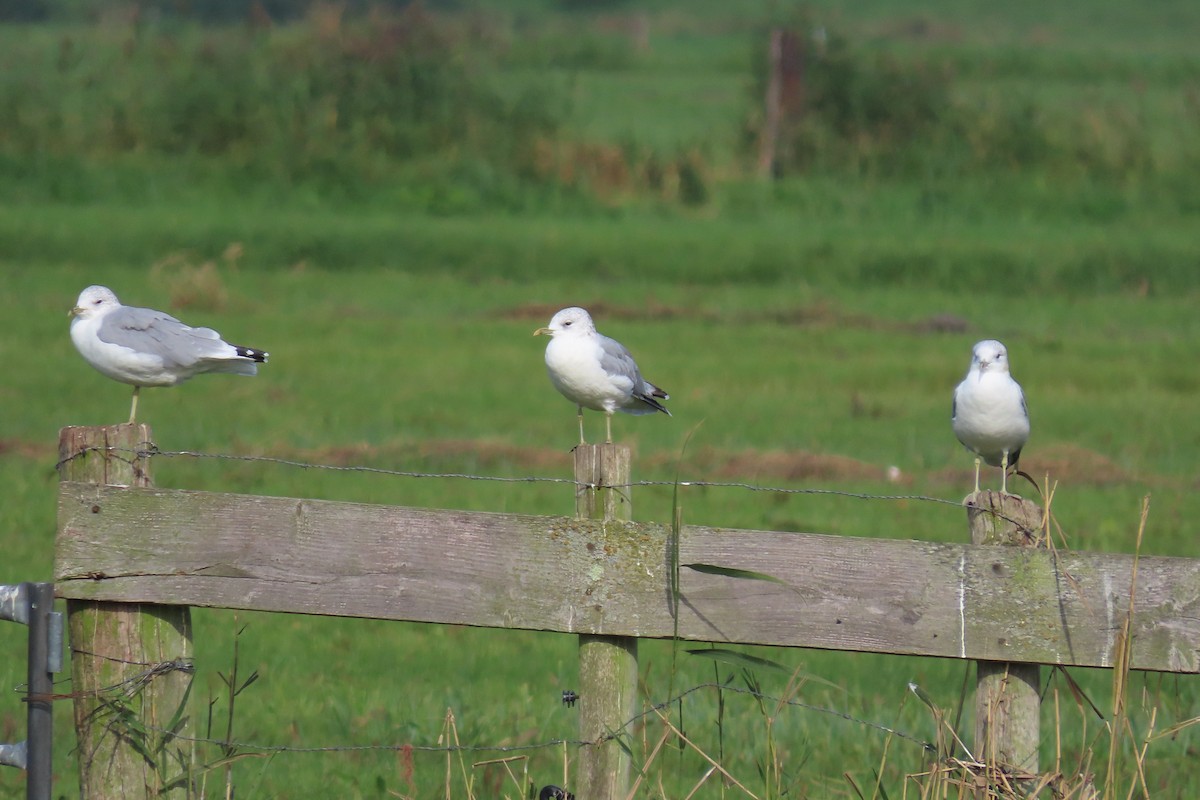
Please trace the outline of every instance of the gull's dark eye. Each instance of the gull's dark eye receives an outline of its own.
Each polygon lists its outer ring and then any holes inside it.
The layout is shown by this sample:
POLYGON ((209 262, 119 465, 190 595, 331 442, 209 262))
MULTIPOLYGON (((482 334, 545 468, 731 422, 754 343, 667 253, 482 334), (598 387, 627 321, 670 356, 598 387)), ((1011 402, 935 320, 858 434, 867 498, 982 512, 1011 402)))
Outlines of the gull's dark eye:
POLYGON ((573 322, 568 320, 563 323, 564 327, 569 327, 572 323, 573 322))

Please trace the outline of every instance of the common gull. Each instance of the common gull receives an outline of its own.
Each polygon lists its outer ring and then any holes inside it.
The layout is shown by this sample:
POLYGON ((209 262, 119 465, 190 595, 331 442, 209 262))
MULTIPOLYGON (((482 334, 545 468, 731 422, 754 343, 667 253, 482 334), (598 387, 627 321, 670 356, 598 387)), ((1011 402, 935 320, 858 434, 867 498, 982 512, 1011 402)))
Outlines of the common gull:
POLYGON ((611 443, 611 416, 616 411, 637 415, 661 412, 670 416, 670 411, 658 401, 670 399, 668 394, 643 378, 633 357, 622 344, 598 332, 588 312, 584 308, 570 307, 557 311, 547 327, 537 329, 533 335, 545 334, 552 337, 545 350, 545 361, 551 382, 560 393, 577 406, 581 444, 585 443, 583 424, 583 408, 601 411, 606 415, 606 441, 611 443))
POLYGON ((142 387, 173 386, 201 373, 217 372, 244 375, 257 375, 257 364, 267 362, 268 353, 257 349, 230 344, 222 340, 219 333, 209 328, 192 328, 166 313, 152 309, 122 305, 114 293, 105 286, 93 285, 83 290, 70 314, 71 318, 70 333, 74 345, 89 364, 108 377, 134 386, 129 423, 135 422, 139 394, 142 387))
POLYGON ((1007 475, 1010 468, 1015 468, 1030 432, 1030 422, 1022 387, 1011 377, 1007 350, 1001 342, 994 340, 983 340, 974 345, 971 363, 966 377, 955 389, 952 408, 952 427, 959 441, 975 454, 975 492, 979 492, 980 461, 1002 469, 1002 493, 1007 495, 1007 475))

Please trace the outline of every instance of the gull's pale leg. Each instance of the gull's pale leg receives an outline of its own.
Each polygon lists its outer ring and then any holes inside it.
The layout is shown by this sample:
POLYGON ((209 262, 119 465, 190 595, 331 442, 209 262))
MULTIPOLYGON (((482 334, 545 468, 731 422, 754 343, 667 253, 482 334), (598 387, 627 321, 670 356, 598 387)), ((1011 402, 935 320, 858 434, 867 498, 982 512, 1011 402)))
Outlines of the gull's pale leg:
POLYGON ((580 444, 586 444, 584 434, 583 411, 582 405, 577 407, 578 413, 578 419, 580 439, 580 444))
POLYGON ((1004 450, 1002 456, 1001 468, 1002 470, 1002 494, 1007 495, 1007 488, 1006 486, 1009 454, 1007 450, 1004 450))
POLYGON ((611 428, 611 420, 612 416, 611 413, 606 413, 606 443, 612 443, 611 428))
POLYGON ((136 411, 140 390, 140 386, 135 386, 132 395, 131 412, 129 422, 131 424, 135 423, 136 411))
POLYGON ((980 481, 981 458, 977 456, 975 459, 975 493, 978 493, 980 490, 979 479, 980 481))

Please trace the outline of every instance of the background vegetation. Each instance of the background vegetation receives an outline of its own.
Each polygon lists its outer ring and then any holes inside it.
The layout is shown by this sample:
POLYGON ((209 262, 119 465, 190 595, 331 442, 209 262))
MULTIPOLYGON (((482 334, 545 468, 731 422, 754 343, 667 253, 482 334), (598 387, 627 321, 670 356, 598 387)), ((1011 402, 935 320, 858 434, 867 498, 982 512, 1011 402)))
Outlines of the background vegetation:
MULTIPOLYGON (((51 575, 57 429, 123 421, 129 392, 85 367, 67 341, 65 312, 84 285, 106 283, 127 303, 159 307, 273 353, 257 380, 212 377, 142 397, 160 447, 427 471, 567 475, 574 411, 548 387, 533 331, 562 305, 585 304, 672 396, 673 419, 616 419, 616 435, 634 446, 636 477, 743 480, 778 485, 959 497, 969 489, 971 462, 948 431, 948 399, 978 338, 1003 338, 1034 412, 1026 469, 1060 483, 1054 509, 1072 548, 1131 551, 1142 496, 1153 496, 1145 553, 1194 556, 1200 279, 1196 178, 1200 157, 1200 7, 1172 1, 1148 9, 1119 4, 833 3, 619 3, 208 5, 204 17, 172 5, 77 2, 34 3, 0 28, 0 288, 3 316, 0 440, 0 583, 51 575), (788 129, 775 180, 755 176, 766 30, 780 23, 802 32, 808 43, 806 115, 788 129)), ((204 611, 196 614, 200 692, 218 699, 239 627, 241 669, 261 676, 238 700, 235 739, 295 746, 435 742, 450 708, 461 740, 494 746, 575 737, 575 717, 557 698, 576 681, 573 637, 204 611)), ((529 513, 568 514, 573 501, 557 487, 388 478, 175 458, 154 464, 161 486, 529 513)), ((957 662, 797 651, 752 651, 814 676, 796 698, 933 740, 934 721, 904 688, 912 680, 953 711, 965 671, 957 662)), ((966 521, 949 506, 695 490, 682 497, 687 523, 962 541, 966 521)), ((792 796, 852 797, 844 775, 899 796, 906 775, 929 767, 920 747, 857 722, 791 708, 772 730, 792 796)), ((443 757, 415 754, 413 781, 394 752, 280 755, 235 765, 240 797, 431 797, 442 791, 443 757)), ((727 699, 725 764, 760 791, 769 783, 764 718, 748 699, 727 699)), ((1192 798, 1200 788, 1191 727, 1151 742, 1144 764, 1151 797, 1192 798)), ((1195 680, 1136 676, 1133 707, 1138 736, 1198 716, 1195 680)), ((745 684, 741 669, 684 657, 672 682, 669 644, 643 650, 647 701, 713 678, 745 684)), ((1058 677, 1064 773, 1095 750, 1089 769, 1103 775, 1102 723, 1058 677)), ((717 749, 716 699, 700 692, 685 710, 689 732, 717 749)), ((683 753, 661 772, 667 797, 694 783, 701 765, 683 753)), ((75 796, 66 709, 59 717, 58 793, 75 796)), ((531 780, 560 781, 562 752, 554 748, 530 753, 531 780)), ((637 519, 670 519, 669 490, 638 492, 637 519)), ((1072 672, 1101 710, 1112 708, 1108 673, 1072 672)), ((0 741, 21 739, 23 708, 0 704, 0 741)), ((19 686, 24 665, 3 658, 0 685, 19 686)), ((19 653, 24 632, 5 625, 2 652, 19 653)), ((1131 785, 1133 757, 1123 750, 1118 790, 1131 785)), ((756 679, 782 694, 786 678, 765 670, 756 679)), ((2 771, 0 792, 19 792, 19 774, 2 771)), ((508 782, 478 796, 520 796, 508 782)))

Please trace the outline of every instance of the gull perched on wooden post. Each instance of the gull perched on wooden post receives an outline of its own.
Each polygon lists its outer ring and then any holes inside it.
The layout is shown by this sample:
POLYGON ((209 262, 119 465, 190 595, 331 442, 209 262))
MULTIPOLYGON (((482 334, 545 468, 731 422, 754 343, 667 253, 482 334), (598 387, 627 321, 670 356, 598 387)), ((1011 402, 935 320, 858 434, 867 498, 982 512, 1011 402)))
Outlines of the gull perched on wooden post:
POLYGON ((257 364, 267 362, 268 352, 226 343, 216 331, 208 328, 192 328, 162 311, 122 305, 111 290, 103 286, 93 285, 83 290, 71 312, 70 335, 76 348, 88 363, 108 377, 134 386, 129 423, 135 422, 138 399, 141 387, 173 386, 201 373, 218 372, 253 376, 257 374, 257 364))
POLYGON ((975 493, 979 492, 980 460, 1002 469, 1002 494, 1007 494, 1006 480, 1009 469, 1016 467, 1022 449, 1030 433, 1029 415, 1021 386, 1011 377, 1007 350, 1001 342, 994 340, 983 340, 974 345, 971 364, 965 378, 955 389, 952 408, 952 427, 959 441, 975 454, 975 493))
POLYGON ((622 344, 598 332, 588 312, 584 308, 570 307, 558 311, 552 318, 548 326, 534 331, 534 335, 546 334, 552 337, 545 350, 545 361, 551 382, 562 395, 577 405, 581 444, 585 443, 583 424, 583 409, 587 408, 606 413, 606 441, 611 443, 611 416, 616 411, 638 415, 660 412, 670 415, 670 411, 658 401, 669 399, 669 395, 643 378, 632 356, 622 344))

